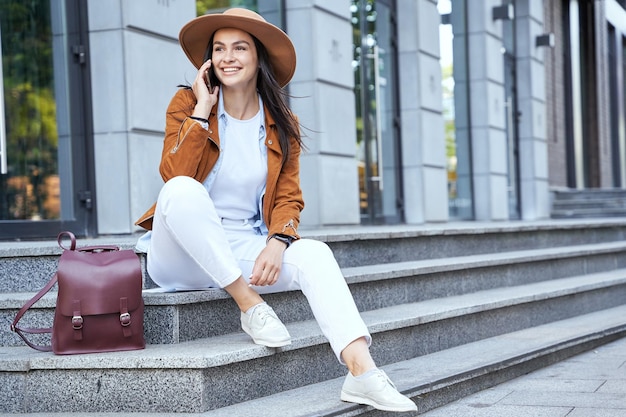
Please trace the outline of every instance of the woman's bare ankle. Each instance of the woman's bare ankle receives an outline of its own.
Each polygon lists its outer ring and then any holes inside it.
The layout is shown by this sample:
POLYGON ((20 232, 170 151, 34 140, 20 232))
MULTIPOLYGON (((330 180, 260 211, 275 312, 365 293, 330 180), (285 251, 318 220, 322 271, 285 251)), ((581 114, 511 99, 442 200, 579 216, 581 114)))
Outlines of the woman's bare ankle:
POLYGON ((352 341, 342 352, 342 357, 352 375, 357 376, 362 374, 376 367, 376 365, 370 354, 368 345, 364 337, 352 341))
POLYGON ((240 277, 235 281, 223 289, 228 292, 237 304, 240 310, 244 312, 250 308, 264 301, 258 293, 248 286, 243 277, 240 277))

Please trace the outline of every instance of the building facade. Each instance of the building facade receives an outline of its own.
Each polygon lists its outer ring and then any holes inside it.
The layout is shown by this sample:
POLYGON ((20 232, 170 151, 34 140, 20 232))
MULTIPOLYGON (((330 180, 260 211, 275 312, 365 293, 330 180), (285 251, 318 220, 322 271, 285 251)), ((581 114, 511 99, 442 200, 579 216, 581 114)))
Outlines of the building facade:
POLYGON ((296 46, 298 66, 289 88, 292 109, 299 115, 307 149, 301 160, 301 182, 306 203, 301 228, 316 228, 343 225, 404 224, 462 221, 548 220, 553 189, 626 188, 626 6, 624 0, 123 0, 41 0, 30 2, 0 0, 1 71, 0 136, 0 239, 48 238, 67 228, 82 236, 137 233, 134 221, 155 199, 163 182, 158 173, 167 104, 179 85, 191 83, 196 73, 180 49, 177 38, 180 27, 198 14, 217 12, 235 5, 254 9, 288 33, 296 46))

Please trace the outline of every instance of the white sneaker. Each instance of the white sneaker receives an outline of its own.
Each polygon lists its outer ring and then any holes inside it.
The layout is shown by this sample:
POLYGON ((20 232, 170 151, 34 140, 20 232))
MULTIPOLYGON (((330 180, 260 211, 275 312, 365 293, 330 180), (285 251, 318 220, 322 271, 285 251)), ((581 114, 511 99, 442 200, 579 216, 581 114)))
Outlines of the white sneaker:
POLYGON ((341 393, 341 400, 344 401, 369 405, 377 409, 386 411, 399 412, 417 411, 417 405, 411 400, 397 391, 396 387, 389 379, 383 370, 375 369, 355 378, 351 373, 348 373, 343 385, 341 393))
POLYGON ((279 347, 291 344, 291 337, 284 325, 277 316, 272 308, 264 302, 254 307, 249 314, 241 312, 241 322, 243 330, 250 335, 255 343, 269 347, 279 347))

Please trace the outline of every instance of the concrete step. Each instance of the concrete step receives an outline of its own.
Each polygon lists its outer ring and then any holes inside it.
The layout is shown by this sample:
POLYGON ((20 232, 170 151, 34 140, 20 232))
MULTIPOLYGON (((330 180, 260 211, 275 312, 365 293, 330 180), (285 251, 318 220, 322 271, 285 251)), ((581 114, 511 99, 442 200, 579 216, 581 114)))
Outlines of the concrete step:
POLYGON ((551 214, 552 219, 580 219, 597 218, 626 217, 626 190, 622 189, 588 189, 586 190, 565 190, 553 192, 553 200, 551 214))
MULTIPOLYGON (((149 345, 145 350, 119 353, 61 356, 37 352, 25 347, 0 347, 0 397, 17 399, 0 405, 0 412, 203 412, 271 395, 276 392, 326 381, 344 375, 345 369, 337 363, 315 321, 309 320, 287 324, 294 341, 288 347, 272 349, 255 345, 241 332, 169 345, 149 345)), ((374 338, 372 353, 379 364, 402 370, 404 362, 482 340, 558 321, 615 307, 611 320, 596 322, 600 328, 610 323, 626 324, 623 302, 626 297, 626 270, 621 269, 511 287, 498 288, 460 295, 392 306, 361 313, 374 338)), ((416 375, 423 375, 420 367, 412 367, 412 393, 418 395, 416 375)), ((463 378, 465 370, 457 375, 463 378)))
POLYGON ((578 218, 576 219, 597 218, 626 218, 626 208, 615 208, 604 207, 600 208, 556 208, 552 210, 551 215, 552 219, 571 219, 578 218))
MULTIPOLYGON (((605 243, 456 257, 345 268, 343 271, 360 312, 400 304, 426 300, 505 286, 510 286, 626 267, 626 241, 605 243)), ((153 289, 144 291, 145 311, 145 334, 148 343, 176 343, 239 331, 240 323, 235 304, 225 291, 219 289, 204 291, 165 293, 153 289)), ((286 322, 309 320, 314 317, 300 291, 267 295, 266 299, 286 322)), ((23 327, 51 327, 57 294, 51 292, 36 304, 22 320, 23 327)), ((10 322, 22 305, 32 297, 34 293, 0 293, 0 320, 10 322)), ((0 346, 20 346, 23 342, 6 327, 0 329, 0 346)))
MULTIPOLYGON (((3 413, 22 413, 23 417, 58 416, 75 417, 79 416, 108 417, 124 415, 160 417, 188 416, 205 417, 246 416, 254 417, 355 416, 382 416, 370 407, 340 402, 339 394, 345 371, 319 382, 296 387, 274 376, 280 368, 264 368, 257 376, 260 383, 240 385, 232 377, 216 378, 212 372, 198 372, 197 377, 188 377, 181 381, 170 379, 166 369, 168 363, 176 358, 190 368, 207 369, 211 367, 210 352, 220 350, 219 346, 189 342, 196 347, 194 352, 168 346, 149 347, 144 351, 110 354, 96 358, 92 355, 77 357, 58 357, 36 353, 25 354, 28 358, 12 371, 22 373, 22 378, 0 384, 2 398, 14 398, 3 404, 3 413), (190 403, 198 401, 208 406, 217 406, 201 391, 216 391, 221 389, 232 394, 252 390, 263 393, 256 398, 202 412, 188 411, 190 403), (135 362, 136 373, 153 374, 153 378, 144 377, 144 384, 119 372, 112 363, 123 360, 135 362), (63 384, 55 384, 49 377, 55 368, 75 369, 71 379, 66 379, 63 384), (150 411, 140 411, 138 403, 145 397, 155 398, 150 411), (165 379, 171 391, 161 394, 158 382, 165 379), (106 412, 102 408, 110 399, 117 409, 106 412), (82 411, 57 411, 80 406, 82 411), (84 377, 91 372, 98 374, 90 380, 84 377), (115 390, 114 398, 110 398, 109 390, 115 390), (171 413, 164 410, 173 408, 177 409, 171 413)), ((415 400, 421 413, 426 411, 619 338, 626 336, 626 306, 621 306, 508 333, 398 361, 382 367, 396 383, 398 389, 415 400)), ((297 368, 293 362, 280 361, 298 380, 316 368, 297 368)), ((0 358, 11 355, 3 350, 0 358)), ((241 342, 241 356, 246 356, 241 342)), ((272 356, 280 353, 267 352, 272 356)), ((8 363, 5 358, 0 364, 8 363)))
MULTIPOLYGON (((359 227, 338 227, 331 230, 316 230, 302 231, 302 236, 327 242, 332 249, 339 264, 344 268, 391 263, 536 249, 619 241, 626 241, 626 218, 558 220, 528 222, 488 223, 473 222, 411 226, 407 225, 359 227)), ((42 288, 55 271, 61 250, 55 241, 39 242, 0 242, 0 293, 35 292, 42 288)), ((80 239, 78 246, 114 244, 124 249, 133 248, 138 236, 114 236, 95 239, 80 239)), ((152 288, 151 279, 146 275, 146 288, 152 288)))
POLYGON ((578 201, 585 200, 619 199, 626 200, 626 189, 592 188, 594 189, 584 189, 580 190, 576 189, 562 190, 554 190, 553 193, 554 199, 559 201, 570 200, 576 200, 578 201))
MULTIPOLYGON (((422 413, 470 394, 513 378, 626 335, 625 321, 613 319, 597 327, 593 320, 604 320, 609 314, 625 314, 624 308, 618 308, 608 312, 596 313, 487 339, 389 365, 385 369, 401 391, 414 399, 418 405, 418 412, 422 413)), ((278 415, 286 417, 380 415, 369 407, 351 405, 337 400, 344 377, 284 392, 263 398, 204 413, 202 417, 251 416, 266 417, 278 415)))
POLYGON ((623 199, 619 198, 604 198, 602 199, 583 199, 577 200, 573 199, 563 200, 555 200, 553 204, 553 209, 572 209, 576 208, 587 209, 626 209, 626 198, 623 199))
POLYGON ((341 267, 353 267, 398 262, 403 262, 527 250, 620 241, 626 240, 626 218, 596 219, 495 223, 457 223, 438 225, 382 227, 360 227, 357 234, 339 228, 330 233, 324 234, 318 233, 313 237, 329 243, 341 267))

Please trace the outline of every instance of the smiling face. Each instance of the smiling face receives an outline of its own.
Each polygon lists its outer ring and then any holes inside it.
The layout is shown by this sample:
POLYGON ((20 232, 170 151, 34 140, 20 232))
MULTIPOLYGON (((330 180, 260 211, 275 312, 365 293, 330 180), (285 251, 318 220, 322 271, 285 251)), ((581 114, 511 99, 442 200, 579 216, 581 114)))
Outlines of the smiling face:
POLYGON ((242 30, 231 28, 227 28, 216 31, 213 38, 212 55, 212 67, 215 74, 225 88, 252 88, 256 89, 256 83, 259 63, 258 62, 257 51, 252 36, 242 30))

